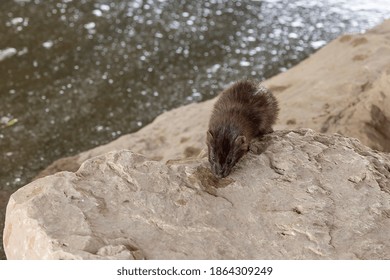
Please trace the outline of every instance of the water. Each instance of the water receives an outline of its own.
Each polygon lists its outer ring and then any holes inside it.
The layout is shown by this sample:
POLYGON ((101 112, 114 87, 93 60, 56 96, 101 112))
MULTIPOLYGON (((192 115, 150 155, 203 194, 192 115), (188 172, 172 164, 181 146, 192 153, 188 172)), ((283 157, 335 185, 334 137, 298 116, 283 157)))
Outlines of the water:
MULTIPOLYGON (((138 0, 132 1, 74 0, 1 0, 0 6, 0 213, 4 213, 6 203, 11 193, 28 182, 41 170, 56 159, 74 154, 110 141, 124 134, 136 131, 153 120, 158 115, 167 110, 185 104, 209 99, 216 95, 224 86, 232 81, 245 77, 265 79, 293 66, 329 41, 343 33, 361 32, 381 22, 390 12, 390 1, 344 0, 312 1, 308 0, 292 1, 283 0, 247 1, 210 0, 206 1, 138 0)), ((0 228, 3 228, 3 214, 0 214, 0 228)), ((0 258, 4 258, 4 252, 0 248, 0 258)))

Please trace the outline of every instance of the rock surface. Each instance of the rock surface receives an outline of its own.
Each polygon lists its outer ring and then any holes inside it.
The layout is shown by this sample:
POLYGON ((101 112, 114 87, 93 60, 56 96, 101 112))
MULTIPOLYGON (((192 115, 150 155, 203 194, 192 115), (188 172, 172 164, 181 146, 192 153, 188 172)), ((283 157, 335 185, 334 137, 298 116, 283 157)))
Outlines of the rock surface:
MULTIPOLYGON (((275 94, 279 101, 281 110, 279 120, 276 129, 310 128, 323 133, 337 133, 347 136, 357 138, 369 147, 382 151, 390 152, 390 93, 390 19, 364 34, 342 36, 327 45, 310 57, 291 69, 264 82, 275 94)), ((126 149, 145 155, 150 158, 164 161, 174 158, 187 158, 195 155, 205 148, 205 136, 212 107, 216 99, 205 102, 184 106, 165 113, 156 118, 154 122, 135 133, 123 136, 110 143, 82 153, 76 156, 62 159, 54 163, 38 175, 39 178, 62 170, 75 171, 86 159, 112 151, 126 149)))
POLYGON ((287 128, 296 127, 307 127, 325 133, 337 133, 347 136, 356 138, 369 147, 382 151, 390 152, 390 19, 364 34, 354 35, 345 35, 335 40, 295 67, 266 81, 266 85, 272 89, 280 101, 281 113, 280 120, 282 126, 287 125, 287 128))
POLYGON ((390 155, 376 152, 362 145, 358 140, 336 135, 326 135, 303 129, 292 131, 277 131, 252 144, 251 150, 238 164, 228 178, 217 180, 210 174, 206 157, 166 162, 150 160, 141 155, 125 150, 105 154, 86 161, 77 172, 63 172, 37 180, 22 188, 12 195, 8 205, 4 235, 4 246, 8 259, 390 259, 390 155))

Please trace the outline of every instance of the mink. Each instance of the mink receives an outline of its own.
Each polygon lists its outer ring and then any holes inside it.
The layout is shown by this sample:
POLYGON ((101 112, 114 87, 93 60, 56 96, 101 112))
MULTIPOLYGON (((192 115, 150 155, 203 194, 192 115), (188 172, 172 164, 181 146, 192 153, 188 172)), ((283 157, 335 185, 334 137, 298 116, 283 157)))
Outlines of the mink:
POLYGON ((214 106, 209 123, 209 128, 207 134, 208 158, 211 166, 211 170, 214 175, 219 178, 223 178, 229 175, 236 164, 249 150, 249 144, 253 139, 264 135, 273 132, 272 126, 275 122, 279 111, 278 102, 272 93, 265 87, 253 81, 247 80, 242 80, 237 82, 222 92, 214 106))

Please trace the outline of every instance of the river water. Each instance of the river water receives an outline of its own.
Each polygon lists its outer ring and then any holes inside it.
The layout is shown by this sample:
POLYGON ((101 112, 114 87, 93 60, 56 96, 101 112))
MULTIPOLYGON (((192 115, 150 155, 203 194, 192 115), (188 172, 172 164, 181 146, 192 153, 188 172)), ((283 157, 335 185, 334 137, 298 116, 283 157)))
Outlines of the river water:
MULTIPOLYGON (((373 1, 361 0, 290 1, 286 0, 243 1, 215 0, 196 1, 184 0, 118 0, 114 1, 94 0, 0 0, 0 230, 4 225, 3 221, 6 203, 10 194, 27 183, 41 170, 58 158, 73 155, 90 148, 109 142, 123 134, 134 132, 149 123, 162 112, 181 105, 209 99, 216 95, 225 85, 235 80, 245 77, 263 80, 291 67, 340 34, 361 32, 383 21, 390 12, 390 0, 373 1)), ((1 247, 0 258, 6 258, 1 247)))

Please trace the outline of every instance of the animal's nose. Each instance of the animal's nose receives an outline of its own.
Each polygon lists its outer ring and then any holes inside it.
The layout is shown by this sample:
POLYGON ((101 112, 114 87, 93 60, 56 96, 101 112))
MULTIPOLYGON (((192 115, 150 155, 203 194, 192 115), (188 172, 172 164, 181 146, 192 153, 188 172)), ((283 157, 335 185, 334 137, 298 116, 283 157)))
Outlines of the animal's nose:
POLYGON ((219 170, 216 174, 216 177, 219 178, 219 179, 224 177, 223 172, 224 174, 224 172, 220 170, 220 172, 219 170))
POLYGON ((219 178, 223 178, 227 176, 229 173, 229 171, 227 170, 223 170, 219 172, 217 177, 219 178))

